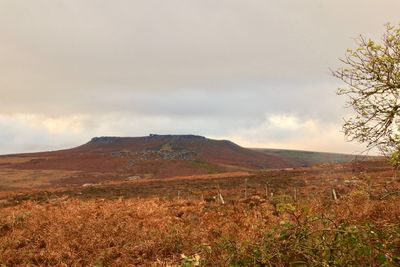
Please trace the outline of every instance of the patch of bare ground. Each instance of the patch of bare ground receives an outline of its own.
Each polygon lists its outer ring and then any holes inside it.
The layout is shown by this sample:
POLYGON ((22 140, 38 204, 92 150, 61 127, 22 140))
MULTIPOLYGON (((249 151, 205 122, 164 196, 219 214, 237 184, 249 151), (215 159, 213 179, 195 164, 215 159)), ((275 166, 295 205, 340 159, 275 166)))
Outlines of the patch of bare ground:
POLYGON ((14 155, 16 156, 0 156, 0 166, 3 165, 16 164, 29 162, 36 161, 48 160, 51 158, 49 157, 42 157, 24 156, 20 156, 14 155))
POLYGON ((77 171, 50 170, 22 170, 6 168, 0 168, 0 188, 3 190, 12 190, 24 188, 30 188, 45 187, 50 185, 55 180, 63 179, 67 177, 71 177, 75 176, 81 172, 77 171))

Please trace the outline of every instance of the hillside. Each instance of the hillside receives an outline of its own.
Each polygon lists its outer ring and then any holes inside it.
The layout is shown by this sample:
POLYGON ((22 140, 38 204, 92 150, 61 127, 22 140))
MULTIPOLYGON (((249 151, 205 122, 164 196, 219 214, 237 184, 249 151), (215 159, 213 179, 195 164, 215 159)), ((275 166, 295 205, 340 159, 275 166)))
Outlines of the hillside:
POLYGON ((302 163, 295 160, 283 158, 275 155, 267 155, 263 153, 242 147, 230 141, 209 139, 201 136, 191 135, 156 135, 152 134, 144 137, 96 137, 87 143, 78 147, 66 150, 19 155, 16 156, 42 157, 42 160, 31 160, 17 165, 21 168, 34 168, 51 167, 51 169, 80 170, 95 170, 110 171, 134 169, 144 163, 155 162, 163 164, 159 162, 197 162, 202 161, 207 162, 213 165, 224 165, 251 169, 274 168, 281 168, 291 166, 297 166, 302 163))
POLYGON ((260 152, 245 148, 226 140, 215 140, 193 135, 152 135, 142 137, 95 137, 87 143, 78 147, 59 151, 0 156, 0 177, 6 177, 14 182, 8 184, 4 179, 0 180, 0 186, 24 185, 28 182, 29 186, 50 185, 69 185, 89 183, 96 183, 108 180, 135 179, 144 178, 161 178, 190 175, 197 175, 236 171, 247 171, 263 169, 272 169, 302 166, 302 162, 295 159, 287 158, 275 155, 268 155, 260 152))
POLYGON ((272 149, 257 148, 253 150, 256 151, 261 152, 267 155, 274 156, 283 157, 281 158, 291 159, 295 161, 300 162, 305 166, 311 166, 316 164, 325 163, 344 163, 349 162, 355 159, 356 157, 355 155, 347 154, 334 153, 322 152, 316 152, 296 150, 272 149))
POLYGON ((194 135, 151 135, 142 137, 95 137, 85 144, 71 149, 47 152, 20 154, 0 156, 0 189, 27 187, 58 186, 92 184, 106 181, 127 180, 133 180, 145 178, 165 178, 181 176, 215 174, 219 173, 279 169, 285 168, 306 167, 325 162, 341 163, 353 160, 355 156, 340 154, 287 150, 269 149, 250 149, 242 147, 228 140, 216 140, 194 135))

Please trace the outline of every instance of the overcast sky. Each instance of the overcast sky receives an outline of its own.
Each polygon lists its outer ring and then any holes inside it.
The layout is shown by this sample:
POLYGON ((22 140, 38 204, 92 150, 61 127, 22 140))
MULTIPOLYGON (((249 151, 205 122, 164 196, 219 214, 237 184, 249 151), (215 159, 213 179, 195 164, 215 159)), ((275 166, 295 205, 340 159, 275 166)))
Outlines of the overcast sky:
POLYGON ((344 98, 335 95, 336 89, 342 83, 331 76, 329 68, 336 69, 347 48, 355 47, 354 39, 360 34, 379 39, 387 22, 400 23, 400 0, 394 0, 145 0, 141 1, 131 0, 42 0, 30 1, 0 0, 0 154, 68 148, 87 142, 92 136, 142 136, 151 133, 196 134, 219 139, 229 139, 243 146, 282 148, 353 153, 363 150, 363 146, 346 142, 341 131, 342 119, 352 111, 344 108, 344 98))

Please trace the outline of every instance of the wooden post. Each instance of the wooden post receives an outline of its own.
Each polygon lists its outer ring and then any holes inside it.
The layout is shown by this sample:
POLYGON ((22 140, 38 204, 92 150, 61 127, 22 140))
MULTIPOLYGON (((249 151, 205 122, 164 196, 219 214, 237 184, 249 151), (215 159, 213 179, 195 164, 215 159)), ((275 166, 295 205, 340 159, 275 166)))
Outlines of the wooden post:
POLYGON ((337 199, 337 195, 335 189, 332 189, 332 196, 335 201, 337 201, 338 197, 337 199))
POLYGON ((297 188, 294 188, 294 201, 297 202, 297 188))
POLYGON ((265 189, 265 197, 268 198, 268 187, 266 184, 265 189))
POLYGON ((221 193, 219 193, 219 198, 222 204, 224 205, 225 203, 221 193))
POLYGON ((247 185, 248 179, 246 176, 245 181, 245 199, 247 199, 247 185))

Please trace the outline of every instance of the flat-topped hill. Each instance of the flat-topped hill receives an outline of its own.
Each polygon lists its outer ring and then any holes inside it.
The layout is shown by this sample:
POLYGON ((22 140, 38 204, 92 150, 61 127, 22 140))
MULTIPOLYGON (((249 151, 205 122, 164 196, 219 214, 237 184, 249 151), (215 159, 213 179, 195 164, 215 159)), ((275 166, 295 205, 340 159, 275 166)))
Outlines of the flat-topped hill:
POLYGON ((0 176, 6 176, 15 181, 29 181, 32 186, 44 184, 52 185, 79 184, 126 179, 159 178, 193 175, 211 174, 236 171, 247 171, 301 167, 310 164, 308 160, 285 153, 266 153, 266 151, 245 148, 227 140, 217 140, 195 135, 162 135, 153 134, 142 137, 95 137, 85 144, 74 148, 56 151, 35 153, 0 156, 0 169, 6 172, 0 176))

